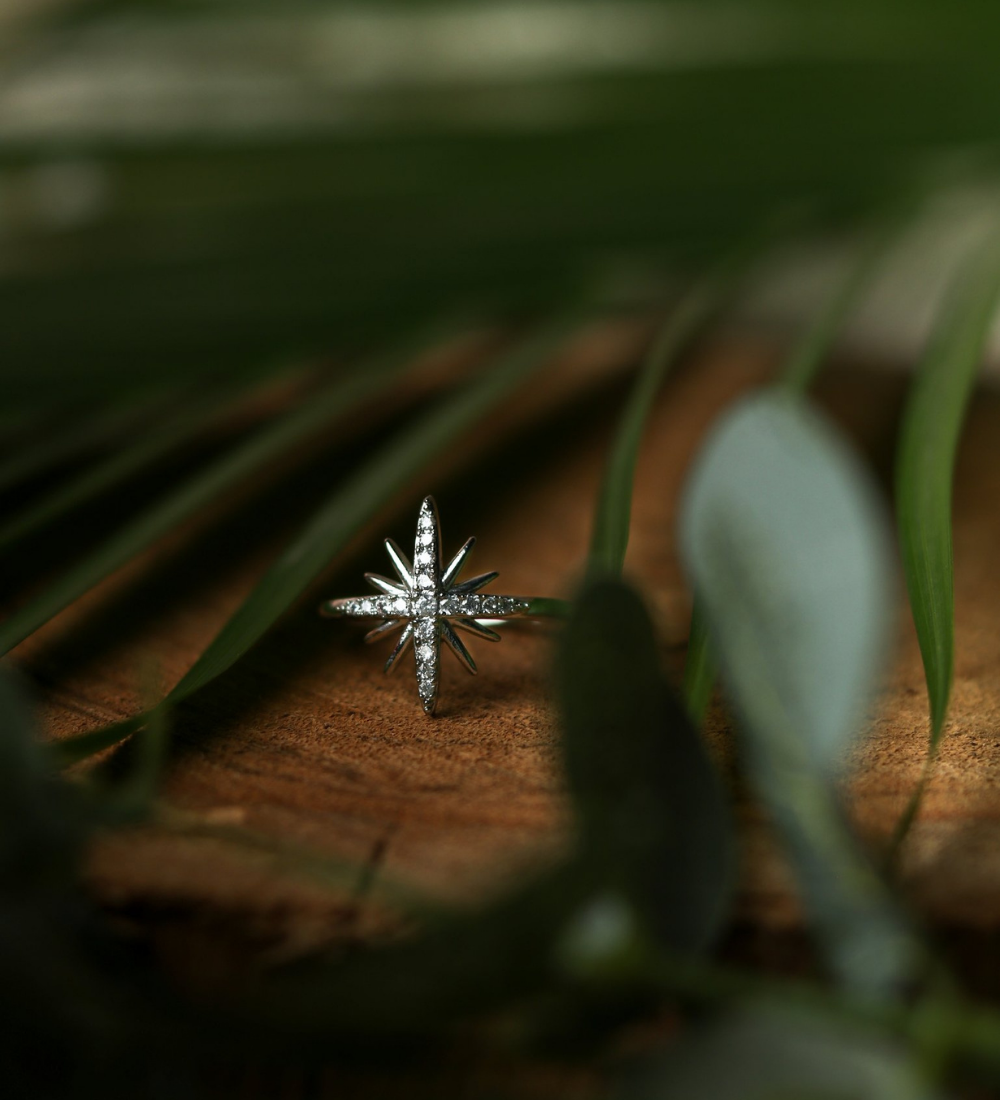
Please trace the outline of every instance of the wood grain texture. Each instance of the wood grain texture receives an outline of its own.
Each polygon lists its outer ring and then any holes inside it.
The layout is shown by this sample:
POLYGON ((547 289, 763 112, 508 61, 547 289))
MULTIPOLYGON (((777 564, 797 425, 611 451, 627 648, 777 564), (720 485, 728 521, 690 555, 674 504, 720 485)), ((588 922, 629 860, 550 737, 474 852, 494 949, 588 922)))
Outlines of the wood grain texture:
MULTIPOLYGON (((583 564, 595 494, 622 391, 618 376, 635 359, 649 331, 627 327, 591 332, 531 402, 506 409, 453 460, 443 462, 365 534, 307 599, 232 671, 176 712, 174 749, 162 794, 181 817, 102 838, 86 868, 89 888, 108 908, 158 930, 160 950, 177 970, 197 969, 199 982, 223 981, 247 958, 287 958, 337 940, 399 935, 406 928, 394 915, 390 886, 411 890, 439 905, 477 905, 569 851, 573 834, 561 783, 558 731, 547 688, 553 641, 548 628, 512 630, 500 645, 478 645, 476 679, 446 658, 439 715, 430 720, 420 711, 410 666, 383 677, 384 651, 361 645, 361 630, 316 616, 319 598, 358 593, 363 569, 384 569, 380 535, 410 540, 419 498, 428 491, 438 496, 447 553, 475 533, 474 569, 498 569, 503 592, 558 595, 569 594, 583 564), (336 882, 316 856, 347 864, 336 882)), ((901 888, 930 923, 972 929, 994 929, 1000 920, 1000 572, 995 565, 1000 529, 1000 397, 982 392, 975 399, 957 474, 955 545, 958 664, 948 734, 902 864, 901 888)), ((122 572, 19 649, 16 659, 38 683, 47 727, 57 738, 134 711, 143 663, 154 656, 167 686, 181 675, 259 574, 285 531, 256 532, 254 503, 248 502, 196 540, 184 535, 122 572)), ((680 676, 690 607, 672 533, 686 466, 715 415, 735 397, 769 378, 778 363, 774 347, 739 337, 705 347, 663 388, 639 460, 627 571, 641 585, 653 610, 668 665, 680 676)), ((900 589, 899 645, 870 734, 858 749, 848 793, 852 815, 875 852, 885 843, 919 775, 927 745, 928 713, 919 653, 900 589)), ((817 398, 858 442, 886 484, 904 381, 867 372, 834 369, 817 398)), ((787 871, 760 811, 741 799, 744 864, 738 919, 742 927, 795 931, 801 919, 787 871)), ((364 439, 319 460, 303 488, 286 488, 288 528, 322 483, 364 453, 364 439)), ((714 705, 707 735, 730 774, 734 773, 734 739, 723 709, 714 705)))

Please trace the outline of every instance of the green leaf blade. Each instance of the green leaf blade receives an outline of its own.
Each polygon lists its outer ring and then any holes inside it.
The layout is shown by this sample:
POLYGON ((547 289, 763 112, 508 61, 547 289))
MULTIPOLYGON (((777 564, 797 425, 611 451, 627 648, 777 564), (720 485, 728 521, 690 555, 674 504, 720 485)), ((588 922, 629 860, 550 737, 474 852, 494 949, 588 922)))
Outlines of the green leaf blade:
POLYGON ((622 414, 600 488, 594 519, 587 568, 590 575, 619 575, 623 568, 629 537, 634 474, 643 432, 654 402, 665 376, 697 335, 722 306, 745 266, 730 259, 705 276, 683 295, 656 336, 632 388, 622 414))
POLYGON ((994 235, 977 255, 960 280, 921 365, 905 409, 897 455, 896 472, 897 520, 904 573, 923 661, 929 697, 932 750, 940 741, 947 715, 954 666, 954 608, 951 521, 954 468, 962 424, 1000 299, 1000 236, 994 235))
POLYGON ((4 550, 124 481, 197 436, 218 414, 219 406, 213 403, 199 410, 186 410, 150 427, 142 437, 117 451, 108 458, 85 470, 0 526, 0 550, 4 550))
POLYGON ((398 372, 406 367, 414 345, 408 339, 400 356, 392 355, 331 384, 327 389, 260 431, 134 518, 0 625, 0 653, 7 653, 84 593, 225 492, 276 460, 279 456, 330 423, 348 413, 373 396, 398 372))

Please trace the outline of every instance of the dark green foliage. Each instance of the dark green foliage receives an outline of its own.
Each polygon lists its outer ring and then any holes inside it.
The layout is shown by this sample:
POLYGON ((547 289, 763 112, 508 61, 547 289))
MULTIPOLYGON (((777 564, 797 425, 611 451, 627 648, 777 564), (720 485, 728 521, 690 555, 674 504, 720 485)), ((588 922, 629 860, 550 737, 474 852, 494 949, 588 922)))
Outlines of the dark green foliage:
POLYGON ((732 826, 720 780, 702 742, 663 675, 650 620, 637 595, 621 582, 600 579, 583 587, 567 623, 560 653, 559 683, 566 733, 567 776, 580 808, 581 844, 637 906, 649 928, 664 945, 679 952, 708 946, 722 925, 731 895, 734 870, 732 826))
POLYGON ((0 878, 11 888, 19 882, 42 886, 64 884, 73 876, 87 822, 82 803, 73 790, 52 776, 46 752, 36 739, 27 704, 10 671, 3 668, 0 672, 0 878))

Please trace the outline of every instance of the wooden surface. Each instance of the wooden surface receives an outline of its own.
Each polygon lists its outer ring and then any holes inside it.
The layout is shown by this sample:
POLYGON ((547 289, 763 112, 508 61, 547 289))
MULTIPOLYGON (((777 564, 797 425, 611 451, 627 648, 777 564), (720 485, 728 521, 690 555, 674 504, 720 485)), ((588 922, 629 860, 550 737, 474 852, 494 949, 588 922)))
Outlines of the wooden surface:
MULTIPOLYGON (((198 981, 220 980, 251 951, 263 959, 288 958, 331 941, 398 934, 390 895, 395 888, 453 905, 478 904, 570 849, 573 832, 561 786, 558 733, 548 691, 552 633, 545 628, 511 631, 500 645, 477 645, 478 678, 445 657, 441 710, 433 720, 421 714, 410 662, 389 678, 383 675, 384 647, 365 647, 358 628, 316 616, 319 598, 361 592, 361 572, 387 568, 380 536, 410 542, 421 495, 438 496, 447 553, 475 532, 474 568, 500 570, 500 592, 568 595, 586 550, 595 491, 622 392, 621 369, 634 361, 643 331, 596 332, 565 361, 530 409, 517 402, 430 474, 364 535, 302 603, 227 675, 178 711, 163 795, 174 811, 170 822, 109 835, 96 846, 86 871, 90 887, 105 906, 152 929, 168 965, 199 969, 198 981), (557 400, 563 409, 554 421, 541 414, 557 400)), ((242 597, 309 504, 364 452, 365 438, 320 456, 301 491, 279 483, 282 522, 261 534, 246 500, 196 539, 179 536, 106 584, 19 649, 17 659, 38 683, 48 730, 57 738, 133 712, 149 659, 154 657, 167 687, 179 678, 242 597)), ((928 923, 986 932, 1000 921, 1000 506, 1000 398, 983 393, 976 398, 961 455, 956 496, 957 673, 948 736, 903 861, 902 887, 928 923)), ((628 571, 653 607, 668 666, 681 670, 689 609, 672 530, 686 467, 708 424, 730 400, 766 379, 778 361, 772 346, 734 338, 702 350, 666 384, 650 424, 638 469, 628 571)), ((871 732, 858 750, 848 796, 854 818, 875 850, 884 843, 918 778, 926 750, 927 704, 916 642, 901 600, 899 646, 871 732)), ((885 482, 904 382, 838 366, 819 387, 818 399, 859 442, 885 482)), ((797 928, 798 912, 786 870, 759 812, 743 805, 744 873, 738 912, 740 926, 779 933, 797 928)), ((707 735, 731 772, 732 736, 717 706, 707 735)))

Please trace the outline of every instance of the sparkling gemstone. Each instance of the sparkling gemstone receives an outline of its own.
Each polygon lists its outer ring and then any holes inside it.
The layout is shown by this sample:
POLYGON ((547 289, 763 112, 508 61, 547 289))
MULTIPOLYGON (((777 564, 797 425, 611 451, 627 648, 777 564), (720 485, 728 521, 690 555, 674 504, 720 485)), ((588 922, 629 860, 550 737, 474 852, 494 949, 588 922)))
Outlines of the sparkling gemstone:
MULTIPOLYGON (((376 597, 367 596, 336 603, 336 610, 351 615, 383 618, 392 622, 399 620, 409 621, 407 639, 411 637, 415 647, 417 685, 425 710, 431 711, 438 693, 438 652, 445 629, 444 618, 462 618, 488 620, 495 616, 516 614, 528 610, 527 601, 509 596, 490 596, 461 590, 461 585, 442 585, 439 545, 440 535, 432 503, 428 500, 418 519, 412 570, 404 573, 404 591, 394 590, 376 597)), ((467 552, 464 548, 456 564, 456 570, 467 552)), ((403 569, 391 554, 398 572, 403 569)))

